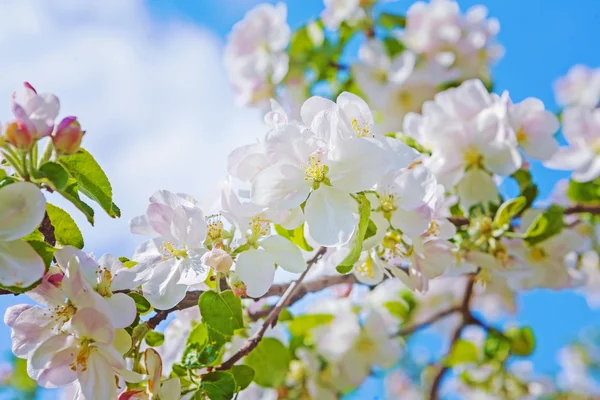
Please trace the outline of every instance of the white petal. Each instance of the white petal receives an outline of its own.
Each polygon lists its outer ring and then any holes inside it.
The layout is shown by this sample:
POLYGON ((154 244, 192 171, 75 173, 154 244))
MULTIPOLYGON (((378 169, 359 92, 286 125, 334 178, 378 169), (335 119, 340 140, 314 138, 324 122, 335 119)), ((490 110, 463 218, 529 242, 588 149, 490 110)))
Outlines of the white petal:
POLYGON ((117 400, 117 388, 115 378, 115 374, 113 370, 103 357, 97 351, 92 351, 87 360, 87 368, 77 372, 78 378, 81 385, 82 392, 86 399, 96 399, 117 400))
POLYGON ((151 235, 156 235, 156 233, 150 224, 148 219, 146 215, 141 215, 133 218, 129 221, 130 231, 135 234, 146 235, 150 236, 151 235))
POLYGON ((97 263, 101 268, 105 268, 111 272, 112 276, 111 289, 115 291, 127 289, 133 289, 140 285, 150 278, 152 272, 150 268, 146 268, 143 264, 138 264, 130 268, 125 267, 123 263, 115 256, 110 254, 104 254, 97 263))
POLYGON ((335 103, 328 99, 318 96, 313 96, 305 101, 301 108, 301 116, 303 121, 306 126, 310 127, 317 114, 321 112, 335 107, 335 103))
POLYGON ((181 387, 179 378, 172 378, 162 382, 161 387, 158 393, 160 398, 164 400, 179 400, 181 393, 181 387))
POLYGON ((473 205, 481 203, 487 206, 488 202, 499 203, 498 194, 496 186, 492 178, 489 174, 478 168, 474 168, 466 172, 465 176, 458 186, 458 192, 461 204, 466 211, 473 205))
POLYGON ((21 357, 25 357, 50 336, 55 333, 58 323, 56 314, 48 310, 36 306, 25 309, 12 321, 7 321, 16 306, 7 309, 5 316, 5 323, 12 327, 11 341, 12 339, 12 350, 15 355, 21 357))
POLYGON ((114 329, 108 316, 92 308, 85 308, 77 310, 71 321, 71 328, 77 333, 79 337, 84 337, 93 339, 98 342, 105 343, 112 343, 114 336, 114 329))
POLYGON ((353 213, 358 213, 356 201, 348 194, 326 186, 321 186, 319 189, 313 192, 306 203, 305 209, 305 213, 310 235, 317 243, 323 246, 335 246, 347 243, 357 227, 357 220, 353 213))
POLYGON ((328 175, 333 186, 348 193, 354 193, 369 189, 378 182, 381 176, 386 172, 388 164, 387 154, 383 149, 373 142, 366 139, 357 138, 342 141, 329 153, 329 170, 328 175))
POLYGON ((67 350, 57 351, 46 369, 38 371, 39 375, 30 373, 34 370, 28 369, 28 374, 36 376, 37 384, 43 387, 50 388, 54 388, 64 386, 76 380, 77 376, 76 372, 72 370, 71 364, 74 360, 74 349, 65 349, 67 350))
POLYGON ((588 149, 580 148, 569 148, 561 147, 557 151, 549 161, 544 162, 544 166, 548 168, 562 170, 575 170, 583 167, 589 163, 593 156, 592 152, 588 149))
POLYGON ((260 240, 260 246, 272 257, 274 262, 288 272, 297 273, 303 272, 306 268, 306 264, 299 248, 289 240, 280 236, 273 235, 260 240))
POLYGON ((38 188, 33 184, 25 182, 17 182, 0 188, 0 241, 12 241, 24 237, 33 231, 43 220, 45 213, 45 207, 46 203, 45 198, 38 188))
POLYGON ((74 345, 75 338, 73 336, 65 334, 52 336, 37 347, 31 355, 29 362, 33 368, 40 369, 44 368, 47 364, 51 362, 52 358, 61 351, 74 345))
POLYGON ((142 285, 144 295, 153 307, 162 310, 170 309, 180 302, 185 296, 188 286, 177 283, 180 278, 180 272, 175 262, 176 261, 172 259, 161 262, 154 266, 152 278, 142 285))
POLYGON ((190 248, 198 248, 202 246, 207 234, 207 225, 202 210, 197 207, 178 206, 173 211, 170 231, 174 238, 180 243, 186 244, 190 248))
POLYGON ((495 151, 488 152, 484 157, 484 164, 493 173, 503 176, 507 176, 513 173, 522 166, 522 158, 517 148, 507 143, 503 143, 493 150, 495 151))
POLYGON ((435 194, 437 190, 437 181, 429 169, 422 165, 418 165, 399 174, 394 183, 397 185, 400 198, 397 204, 406 210, 411 210, 421 206, 429 202, 435 194))
POLYGON ((110 318, 112 323, 115 328, 124 328, 130 325, 135 320, 136 314, 136 308, 135 301, 129 296, 123 293, 117 293, 104 299, 108 304, 111 313, 110 318))
POLYGON ((251 249, 238 255, 235 270, 240 279, 246 284, 248 296, 256 298, 263 296, 269 289, 273 282, 275 271, 275 263, 272 257, 266 252, 262 250, 251 249))
POLYGON ((271 206, 281 209, 290 209, 298 206, 303 203, 306 199, 310 190, 311 183, 305 179, 305 171, 300 167, 287 164, 276 164, 267 168, 257 175, 253 182, 251 191, 252 201, 256 204, 262 206, 271 206))
POLYGON ((575 171, 572 176, 573 180, 580 182, 586 182, 591 181, 600 176, 600 156, 596 155, 591 161, 588 165, 575 171))
POLYGON ((143 358, 146 371, 150 378, 148 382, 148 387, 151 393, 157 393, 159 389, 162 376, 162 361, 158 353, 153 349, 146 349, 143 355, 143 358))
POLYGON ((123 355, 127 353, 131 349, 132 341, 131 337, 128 332, 124 329, 116 329, 113 341, 110 345, 112 347, 116 350, 123 355))
POLYGON ((86 281, 90 285, 94 287, 97 283, 97 276, 98 264, 94 258, 83 251, 71 246, 65 246, 55 252, 55 257, 59 266, 60 266, 63 271, 67 271, 68 264, 75 255, 77 257, 81 271, 86 281))
POLYGON ((550 160, 557 151, 559 147, 557 141, 552 137, 547 138, 540 138, 536 140, 529 140, 522 144, 523 149, 528 156, 540 160, 550 160))
POLYGON ((0 284, 7 286, 14 286, 24 288, 30 286, 43 277, 45 266, 43 260, 33 248, 26 242, 19 240, 14 241, 6 242, 0 241, 0 284))
POLYGON ((393 212, 391 219, 391 223, 393 227, 401 230, 402 232, 411 237, 416 237, 421 235, 429 228, 431 220, 431 208, 424 206, 417 209, 408 211, 401 208, 399 208, 393 212))
POLYGON ((233 150, 228 157, 228 173, 234 177, 245 182, 252 182, 258 173, 264 169, 269 165, 267 158, 261 145, 257 143, 239 147, 233 150))

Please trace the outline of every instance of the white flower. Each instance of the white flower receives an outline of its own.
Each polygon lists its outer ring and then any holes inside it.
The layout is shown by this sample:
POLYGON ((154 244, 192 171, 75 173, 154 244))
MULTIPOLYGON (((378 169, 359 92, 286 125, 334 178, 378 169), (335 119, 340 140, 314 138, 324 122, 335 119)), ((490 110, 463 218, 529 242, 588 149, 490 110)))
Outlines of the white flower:
POLYGON ((360 0, 324 0, 325 9, 321 14, 321 18, 325 26, 329 29, 334 30, 338 29, 341 23, 354 18, 358 16, 361 10, 360 5, 360 0))
POLYGON ((416 2, 408 10, 406 16, 406 26, 401 37, 403 41, 409 49, 426 56, 447 67, 453 67, 460 70, 464 79, 476 77, 486 78, 489 73, 489 65, 501 57, 503 52, 503 48, 493 42, 500 29, 497 19, 487 19, 487 9, 481 5, 469 9, 465 15, 461 15, 458 3, 452 0, 431 0, 429 4, 422 2, 416 2))
POLYGON ((130 223, 132 232, 137 233, 158 236, 144 243, 137 248, 132 260, 139 262, 141 270, 148 268, 152 269, 152 275, 148 281, 142 285, 143 294, 153 306, 159 309, 167 309, 173 307, 183 299, 187 290, 188 286, 204 282, 209 272, 208 268, 202 263, 201 258, 206 250, 203 244, 207 234, 207 225, 202 211, 195 200, 188 196, 174 194, 164 190, 155 193, 151 198, 146 214, 132 219, 130 223))
POLYGON ((583 286, 577 289, 577 292, 581 294, 585 297, 589 307, 595 309, 600 308, 600 261, 598 253, 594 251, 587 251, 581 255, 581 268, 580 270, 584 276, 583 286))
POLYGON ((549 160, 558 149, 558 144, 553 136, 559 128, 559 123, 557 118, 553 113, 546 111, 544 105, 539 99, 533 98, 528 98, 517 104, 513 105, 509 105, 508 116, 511 126, 515 132, 516 140, 528 156, 540 160, 549 160))
POLYGON ((264 104, 275 94, 273 85, 278 83, 286 76, 288 69, 288 57, 285 51, 290 39, 291 33, 290 29, 286 22, 287 10, 285 4, 280 3, 276 5, 261 4, 248 12, 243 19, 232 28, 225 51, 225 63, 239 103, 243 105, 254 104, 264 104))
POLYGON ((327 299, 311 306, 307 313, 312 314, 330 314, 333 318, 330 323, 316 327, 313 331, 314 342, 317 350, 325 359, 331 362, 336 362, 342 359, 344 355, 348 352, 355 342, 360 333, 360 326, 358 317, 352 308, 352 304, 348 298, 343 299, 327 299))
POLYGON ((594 108, 600 101, 600 68, 593 69, 583 65, 575 65, 568 71, 567 75, 556 80, 554 84, 554 90, 558 104, 564 107, 577 106, 581 106, 589 108, 594 108))
POLYGON ((273 235, 260 238, 256 242, 256 247, 243 252, 237 256, 235 270, 239 278, 245 283, 247 290, 247 295, 251 297, 259 297, 265 294, 273 283, 276 266, 277 265, 289 272, 296 273, 302 273, 306 268, 306 264, 298 247, 287 239, 276 235, 273 235))
POLYGON ((257 175, 252 185, 252 201, 260 206, 283 210, 289 210, 297 207, 306 201, 304 212, 311 236, 321 245, 330 246, 346 243, 356 228, 357 221, 354 215, 357 211, 356 201, 349 195, 371 188, 388 166, 384 149, 375 142, 358 136, 364 136, 370 133, 372 115, 353 96, 342 97, 341 106, 321 98, 310 98, 302 108, 303 120, 318 134, 313 138, 291 123, 284 135, 287 144, 277 148, 279 161, 265 169, 257 175), (331 142, 336 144, 329 147, 331 142))
POLYGON ((0 284, 7 287, 12 286, 22 288, 30 286, 43 276, 45 269, 44 261, 29 244, 20 239, 32 232, 44 219, 46 202, 43 195, 34 184, 22 182, 17 182, 0 188, 0 284))
POLYGON ((590 109, 583 107, 566 108, 562 115, 563 127, 563 133, 568 144, 568 147, 561 147, 551 160, 547 161, 544 165, 549 168, 565 170, 573 170, 572 179, 579 182, 585 182, 590 181, 600 176, 600 109, 590 109))
POLYGON ((36 90, 28 83, 24 83, 22 87, 13 93, 11 101, 14 115, 17 120, 26 124, 35 138, 40 138, 48 136, 52 133, 54 126, 54 122, 59 112, 60 105, 58 99, 55 95, 46 93, 41 94, 37 94, 36 90))
POLYGON ((115 376, 119 376, 129 382, 139 382, 144 380, 144 376, 128 370, 122 355, 130 349, 131 339, 125 330, 114 330, 109 319, 103 314, 91 308, 85 308, 77 311, 71 322, 68 332, 59 333, 50 337, 36 348, 31 355, 28 365, 28 374, 43 387, 54 387, 63 386, 77 380, 81 386, 82 393, 86 399, 117 399, 117 388, 115 376))
POLYGON ((146 281, 153 271, 147 269, 142 265, 137 265, 131 268, 125 267, 117 257, 109 254, 104 255, 97 261, 86 253, 71 246, 66 246, 55 253, 55 257, 59 266, 66 272, 74 256, 77 259, 81 274, 90 288, 102 296, 107 305, 109 310, 108 314, 115 328, 124 328, 132 324, 136 316, 136 309, 135 300, 124 293, 113 293, 113 291, 128 290, 134 289, 146 281))

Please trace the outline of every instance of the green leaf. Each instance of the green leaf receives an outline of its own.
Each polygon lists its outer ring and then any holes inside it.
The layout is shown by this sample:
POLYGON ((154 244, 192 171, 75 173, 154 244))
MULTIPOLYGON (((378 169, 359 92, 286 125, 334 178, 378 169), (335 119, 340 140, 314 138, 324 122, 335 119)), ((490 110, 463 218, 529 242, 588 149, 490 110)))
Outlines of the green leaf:
POLYGON ((173 364, 172 367, 172 374, 173 374, 178 377, 186 377, 188 376, 187 369, 181 365, 179 364, 173 364))
POLYGON ((204 322, 195 326, 189 337, 182 359, 182 364, 188 368, 199 368, 215 364, 219 359, 222 353, 223 347, 227 341, 227 338, 204 324, 204 322))
POLYGON ((591 204, 589 203, 596 204, 600 202, 600 178, 593 181, 587 182, 582 182, 570 181, 566 192, 568 197, 572 200, 578 203, 591 204))
POLYGON ((135 261, 125 261, 127 262, 123 262, 123 265, 127 268, 132 268, 139 263, 135 261))
POLYGON ((529 356, 534 351, 535 347, 535 339, 533 331, 530 327, 526 327, 522 328, 514 328, 510 329, 506 332, 506 336, 510 339, 511 343, 511 350, 512 354, 519 356, 529 356))
POLYGON ((79 190, 88 197, 96 202, 106 211, 109 216, 114 218, 120 216, 120 210, 112 201, 112 188, 107 177, 102 169, 90 153, 83 149, 77 153, 61 157, 59 161, 67 171, 79 184, 79 190))
POLYGON ((386 36, 383 40, 384 47, 390 58, 394 58, 400 54, 405 50, 405 46, 402 42, 395 38, 390 36, 386 36))
POLYGON ((317 326, 329 324, 334 318, 334 316, 330 314, 308 314, 302 315, 296 317, 288 324, 288 328, 291 334, 298 336, 306 334, 311 330, 317 326))
POLYGON ((444 361, 444 365, 451 367, 461 364, 467 363, 478 362, 478 350, 476 346, 473 342, 467 341, 460 339, 455 343, 450 352, 446 357, 444 361))
POLYGON ((495 224, 499 227, 506 227, 510 226, 511 220, 521 212, 524 208, 527 203, 527 199, 523 196, 516 197, 517 198, 504 202, 499 208, 494 219, 495 224))
POLYGON ((557 205, 552 205, 535 219, 527 230, 524 235, 524 240, 530 245, 535 245, 559 233, 566 226, 564 222, 564 209, 557 205))
POLYGON ((387 29, 391 29, 404 28, 406 24, 406 17, 401 15, 393 14, 384 12, 380 14, 379 20, 379 24, 383 27, 387 29))
POLYGON ((305 238, 304 233, 304 224, 303 224, 296 228, 292 230, 288 230, 280 225, 276 224, 274 227, 278 235, 288 239, 299 247, 303 250, 308 251, 312 251, 313 249, 308 243, 305 238))
POLYGON ((389 301, 383 304, 383 305, 388 311, 391 315, 401 320, 405 320, 408 316, 410 312, 410 307, 406 302, 400 301, 389 301))
POLYGON ((200 310, 203 322, 211 328, 225 336, 232 336, 235 330, 244 327, 241 303, 241 300, 235 296, 231 290, 220 293, 210 291, 204 292, 199 299, 200 310))
POLYGON ((497 360, 502 362, 508 358, 510 352, 511 346, 510 341, 505 337, 497 333, 492 332, 488 334, 483 346, 484 354, 487 359, 497 360))
POLYGON ((52 263, 54 255, 56 249, 43 241, 34 240, 30 240, 26 242, 28 242, 43 260, 48 269, 52 263))
POLYGON ((255 374, 254 370, 250 367, 246 365, 234 365, 230 370, 230 372, 233 376, 237 384, 236 391, 242 390, 248 387, 254 378, 255 374))
POLYGON ((344 274, 350 272, 360 257, 362 250, 363 241, 369 225, 370 209, 370 203, 364 194, 359 194, 357 197, 359 216, 358 232, 354 239, 350 253, 346 257, 336 268, 339 273, 344 274))
POLYGON ((155 331, 151 331, 146 334, 145 339, 147 345, 148 343, 148 346, 155 347, 162 345, 164 342, 165 338, 163 333, 155 331))
POLYGON ((14 358, 14 362, 13 369, 10 375, 8 382, 10 386, 19 391, 23 393, 35 393, 37 390, 37 385, 36 381, 29 377, 27 370, 27 361, 24 359, 14 358))
POLYGON ((202 388, 211 400, 228 400, 232 399, 236 388, 236 382, 234 378, 230 373, 219 371, 211 372, 203 376, 201 384, 202 388))
POLYGON ((62 209, 47 202, 46 209, 49 218, 54 228, 54 233, 57 243, 66 246, 71 245, 81 250, 84 246, 84 239, 76 223, 68 213, 62 209))
POLYGON ((512 178, 516 180, 519 185, 520 195, 526 198, 527 202, 523 208, 525 209, 531 206, 535 200, 538 194, 538 190, 537 185, 534 184, 532 180, 532 176, 530 172, 526 170, 520 169, 511 175, 512 178))
POLYGON ((136 307, 137 312, 140 314, 144 314, 148 312, 152 309, 152 307, 147 299, 146 299, 141 295, 137 293, 133 292, 130 292, 126 294, 131 297, 135 301, 136 307))
POLYGON ((245 364, 252 368, 255 372, 254 381, 259 385, 263 387, 279 387, 285 381, 291 360, 289 352, 286 348, 279 340, 272 338, 263 338, 256 348, 246 357, 245 364))
POLYGON ((67 185, 69 176, 67 172, 61 165, 54 162, 45 162, 34 174, 34 178, 43 181, 48 184, 55 190, 60 190, 64 189, 67 185))
POLYGON ((369 219, 369 220, 366 232, 365 233, 364 240, 368 239, 371 237, 375 236, 377 233, 377 227, 375 223, 372 219, 369 219))
POLYGON ((94 224, 94 211, 87 203, 83 202, 79 196, 79 186, 76 180, 70 177, 65 188, 60 190, 57 190, 63 197, 69 201, 83 213, 86 217, 89 223, 92 225, 94 224))

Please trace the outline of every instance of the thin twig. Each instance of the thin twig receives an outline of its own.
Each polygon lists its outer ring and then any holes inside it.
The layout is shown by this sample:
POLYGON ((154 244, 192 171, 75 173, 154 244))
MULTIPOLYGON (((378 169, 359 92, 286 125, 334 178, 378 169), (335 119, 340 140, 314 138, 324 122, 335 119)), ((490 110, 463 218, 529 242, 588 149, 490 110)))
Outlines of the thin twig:
POLYGON ((258 331, 253 335, 249 339, 243 347, 241 348, 227 360, 215 368, 217 370, 228 370, 243 357, 247 355, 257 347, 269 327, 275 323, 280 313, 288 304, 288 303, 302 286, 302 282, 310 269, 321 257, 328 250, 324 247, 321 247, 317 252, 307 263, 307 267, 297 280, 291 283, 275 307, 263 323, 258 331))
POLYGON ((54 231, 54 227, 51 222, 48 214, 46 212, 43 220, 39 227, 39 231, 43 234, 44 241, 52 246, 56 246, 56 240, 54 231))
POLYGON ((430 317, 424 321, 412 326, 400 330, 393 336, 406 336, 411 334, 419 330, 423 329, 440 320, 455 313, 461 312, 461 307, 457 306, 442 311, 435 314, 430 317))
MULTIPOLYGON (((464 329, 473 323, 473 318, 470 308, 470 303, 473 295, 473 291, 475 283, 475 274, 473 274, 468 281, 462 303, 458 311, 461 313, 462 319, 461 323, 455 330, 452 335, 449 350, 449 354, 458 341, 464 329)), ((441 384, 445 375, 450 370, 449 366, 443 365, 434 378, 432 385, 429 400, 439 400, 439 391, 441 387, 441 384)))

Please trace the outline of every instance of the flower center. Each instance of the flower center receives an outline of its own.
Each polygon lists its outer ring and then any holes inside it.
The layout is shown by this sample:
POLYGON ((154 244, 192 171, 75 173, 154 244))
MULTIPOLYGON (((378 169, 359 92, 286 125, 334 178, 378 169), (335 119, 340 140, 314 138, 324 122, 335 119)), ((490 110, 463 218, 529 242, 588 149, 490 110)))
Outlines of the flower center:
POLYGON ((315 190, 323 183, 330 186, 329 180, 326 175, 329 169, 327 165, 323 164, 323 159, 326 154, 326 149, 321 148, 313 152, 310 156, 310 163, 307 165, 300 165, 305 171, 305 180, 313 180, 313 189, 315 190))
POLYGON ((251 220, 249 224, 251 233, 249 236, 255 240, 263 236, 267 235, 270 231, 270 220, 263 218, 259 216, 254 216, 251 220))
POLYGON ((516 133, 516 138, 518 143, 522 145, 523 144, 527 141, 527 134, 524 130, 523 127, 519 127, 519 128, 516 133))
POLYGON ((357 119, 353 119, 351 122, 352 127, 357 137, 365 137, 370 135, 371 133, 371 127, 369 123, 365 123, 363 127, 358 123, 357 119))
POLYGON ((532 260, 536 262, 542 262, 546 259, 548 255, 546 251, 544 249, 537 247, 533 247, 535 248, 532 248, 529 255, 532 260))
POLYGON ((111 297, 112 295, 111 287, 112 281, 112 273, 106 268, 99 268, 97 271, 98 277, 99 275, 98 284, 96 290, 101 296, 106 297, 111 297))
POLYGON ((91 346, 92 340, 85 338, 82 340, 74 362, 70 364, 71 370, 76 371, 79 369, 81 371, 87 371, 87 362, 90 355, 91 350, 91 346))
POLYGON ((211 242, 216 242, 224 238, 224 228, 223 223, 219 214, 214 214, 216 215, 211 215, 206 218, 207 223, 208 227, 207 236, 211 242))
POLYGON ((63 324, 67 322, 72 318, 76 311, 76 309, 74 305, 69 301, 64 305, 62 306, 57 306, 54 310, 54 312, 58 321, 63 324))
POLYGON ((364 277, 372 278, 374 277, 373 264, 374 263, 370 255, 362 262, 360 263, 356 266, 356 273, 364 277))
POLYGON ((182 258, 186 258, 188 254, 186 249, 178 249, 170 242, 165 242, 162 247, 163 260, 166 260, 174 257, 179 259, 182 258))
POLYGON ((397 98, 398 102, 402 110, 412 110, 413 104, 413 100, 414 100, 413 96, 409 91, 405 90, 402 90, 398 93, 397 98))
POLYGON ((375 349, 375 345, 372 340, 367 337, 368 336, 361 335, 356 344, 356 347, 360 353, 368 354, 372 354, 375 349))
POLYGON ((481 166, 483 159, 482 155, 479 152, 475 147, 469 147, 464 151, 463 156, 464 161, 467 167, 481 167, 481 166))

